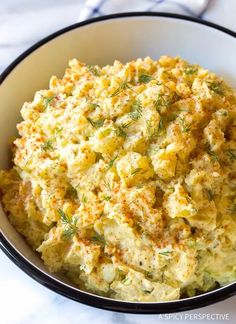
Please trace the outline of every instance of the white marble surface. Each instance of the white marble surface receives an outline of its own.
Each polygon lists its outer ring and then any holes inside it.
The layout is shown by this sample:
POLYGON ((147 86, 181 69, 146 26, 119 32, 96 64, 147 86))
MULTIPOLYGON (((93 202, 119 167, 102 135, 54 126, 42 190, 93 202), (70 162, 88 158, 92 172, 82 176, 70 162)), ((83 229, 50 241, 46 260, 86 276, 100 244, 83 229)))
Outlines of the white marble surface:
POLYGON ((236 323, 236 312, 235 307, 236 301, 236 297, 232 297, 226 301, 221 302, 214 305, 199 309, 189 312, 173 314, 169 316, 176 316, 176 319, 164 319, 164 315, 146 315, 124 314, 101 310, 80 304, 58 295, 44 287, 29 277, 22 271, 17 268, 1 251, 0 254, 0 324, 65 324, 69 323, 74 324, 86 324, 90 323, 97 324, 154 324, 159 323, 172 324, 176 321, 180 323, 189 323, 189 318, 190 314, 194 315, 202 316, 218 314, 224 315, 228 320, 223 321, 203 320, 199 322, 204 323, 212 322, 217 323, 236 323))
MULTIPOLYGON (((219 314, 224 314, 228 320, 213 321, 219 323, 225 322, 230 323, 236 323, 236 297, 227 300, 208 307, 190 312, 177 314, 175 320, 173 317, 167 318, 161 317, 157 315, 151 315, 147 316, 143 315, 121 314, 95 309, 72 301, 54 293, 39 284, 29 277, 19 269, 0 251, 0 324, 14 324, 18 323, 27 324, 55 324, 74 323, 85 324, 91 322, 94 324, 131 324, 173 323, 173 321, 184 322, 188 323, 190 314, 219 314)), ((84 0, 0 0, 0 72, 17 56, 35 42, 41 38, 56 30, 74 22, 78 19, 80 11, 84 3, 84 0)), ((205 14, 204 18, 221 24, 236 31, 236 22, 235 18, 236 8, 236 0, 213 0, 209 9, 205 14)), ((200 323, 208 323, 214 320, 204 319, 200 323)))

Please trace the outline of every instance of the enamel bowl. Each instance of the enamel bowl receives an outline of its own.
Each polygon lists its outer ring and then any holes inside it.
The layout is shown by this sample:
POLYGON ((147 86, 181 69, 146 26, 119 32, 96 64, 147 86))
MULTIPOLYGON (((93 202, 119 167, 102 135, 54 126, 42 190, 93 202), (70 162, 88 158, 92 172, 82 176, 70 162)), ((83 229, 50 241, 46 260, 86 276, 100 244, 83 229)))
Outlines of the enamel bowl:
MULTIPOLYGON (((141 57, 150 56, 155 59, 163 55, 179 56, 192 63, 196 63, 215 72, 226 80, 231 86, 236 87, 236 34, 217 25, 178 15, 159 13, 127 13, 107 16, 90 20, 70 26, 51 35, 36 44, 21 55, 4 71, 1 77, 0 98, 0 169, 9 167, 10 156, 9 151, 9 138, 16 134, 16 125, 20 120, 20 108, 24 102, 32 100, 34 91, 48 87, 48 81, 52 75, 62 76, 67 64, 68 60, 75 57, 88 64, 97 64, 102 65, 111 64, 116 59, 124 62, 141 57)), ((13 262, 29 275, 42 284, 55 291, 74 300, 96 307, 117 311, 137 313, 167 313, 187 310, 211 304, 234 295, 236 291, 236 283, 215 290, 201 295, 176 301, 155 303, 140 303, 121 301, 102 297, 82 291, 72 285, 62 276, 48 273, 39 257, 32 250, 10 224, 4 212, 0 208, 0 246, 13 262)))

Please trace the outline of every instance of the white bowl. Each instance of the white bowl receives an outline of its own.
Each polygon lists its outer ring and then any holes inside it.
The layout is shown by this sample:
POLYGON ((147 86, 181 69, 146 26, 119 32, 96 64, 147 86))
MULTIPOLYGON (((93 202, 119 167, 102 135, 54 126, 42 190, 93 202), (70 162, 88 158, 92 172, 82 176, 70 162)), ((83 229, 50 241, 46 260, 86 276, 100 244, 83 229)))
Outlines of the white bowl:
MULTIPOLYGON (((141 57, 150 56, 155 59, 163 55, 180 56, 192 63, 197 63, 223 77, 231 86, 236 87, 236 37, 235 33, 213 24, 177 15, 154 13, 128 13, 108 16, 87 21, 68 27, 44 39, 25 52, 4 71, 1 77, 0 98, 1 107, 0 112, 0 169, 9 167, 9 138, 16 134, 16 124, 21 120, 20 111, 23 102, 32 100, 34 91, 48 87, 49 78, 53 75, 62 76, 69 59, 76 58, 89 64, 97 64, 102 65, 112 63, 116 59, 124 62, 141 57)), ((4 212, 0 209, 0 246, 9 257, 28 274, 46 286, 62 294, 81 302, 103 308, 127 312, 158 313, 179 311, 203 306, 228 297, 236 293, 236 283, 202 295, 177 301, 162 303, 133 303, 105 298, 81 291, 67 282, 65 278, 48 273, 38 255, 34 253, 10 224, 4 212)))

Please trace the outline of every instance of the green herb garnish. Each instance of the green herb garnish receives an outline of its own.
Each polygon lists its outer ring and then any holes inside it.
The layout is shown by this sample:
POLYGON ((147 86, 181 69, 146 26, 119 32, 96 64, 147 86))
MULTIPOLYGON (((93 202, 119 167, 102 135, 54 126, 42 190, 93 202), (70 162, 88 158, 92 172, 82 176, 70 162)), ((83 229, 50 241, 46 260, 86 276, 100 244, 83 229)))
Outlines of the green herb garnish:
POLYGON ((154 106, 155 106, 157 111, 160 112, 160 109, 164 107, 168 107, 171 103, 171 101, 165 98, 164 97, 162 94, 158 94, 157 100, 154 102, 154 106))
POLYGON ((128 114, 131 119, 135 121, 137 121, 142 115, 142 106, 140 100, 136 100, 132 106, 131 108, 131 112, 128 114))
POLYGON ((213 162, 218 161, 219 161, 219 158, 217 154, 213 151, 212 151, 210 146, 208 143, 205 145, 205 149, 206 151, 210 156, 213 162))
POLYGON ((69 218, 67 216, 62 209, 58 209, 58 212, 60 216, 61 220, 63 224, 69 224, 70 222, 69 218))
POLYGON ((226 111, 222 111, 221 114, 222 116, 227 117, 228 116, 228 112, 226 111))
POLYGON ((165 256, 169 256, 171 252, 172 251, 162 251, 164 252, 159 252, 159 254, 165 256))
POLYGON ((62 125, 61 127, 57 127, 55 130, 55 133, 59 134, 62 133, 63 129, 62 125))
POLYGON ((94 122, 91 118, 87 117, 87 119, 91 125, 95 128, 98 128, 103 126, 104 122, 104 120, 103 119, 95 121, 94 122))
POLYGON ((152 126, 152 125, 150 121, 148 121, 146 122, 147 130, 149 137, 153 137, 154 131, 153 133, 152 126))
POLYGON ((151 140, 156 138, 157 137, 164 131, 165 131, 165 127, 164 123, 165 117, 163 116, 161 116, 157 128, 152 128, 150 121, 147 121, 147 131, 149 136, 151 140))
POLYGON ((227 150, 226 152, 228 155, 231 161, 232 161, 236 160, 236 150, 232 149, 227 150))
POLYGON ((45 110, 49 105, 50 107, 51 102, 54 100, 56 96, 55 95, 51 97, 46 98, 48 97, 46 97, 42 96, 44 100, 44 104, 45 110))
POLYGON ((224 92, 223 91, 221 85, 222 85, 221 82, 209 82, 208 85, 209 89, 213 91, 214 92, 219 95, 223 95, 224 92))
POLYGON ((88 68, 91 73, 95 76, 100 76, 99 71, 97 67, 93 65, 87 65, 88 68))
POLYGON ((193 122, 187 123, 185 117, 179 117, 180 125, 181 123, 182 130, 184 133, 188 132, 191 130, 191 126, 195 123, 193 122))
POLYGON ((84 203, 87 203, 87 198, 83 193, 81 201, 84 203))
POLYGON ((186 75, 192 75, 197 73, 198 72, 198 68, 193 66, 188 66, 184 71, 186 75))
POLYGON ((123 91, 127 89, 130 89, 131 88, 127 81, 125 81, 121 83, 120 86, 108 97, 113 97, 118 95, 119 94, 123 91))
POLYGON ((60 216, 62 222, 65 226, 64 230, 63 231, 62 236, 66 239, 72 239, 72 237, 76 234, 77 230, 76 223, 77 225, 78 217, 75 217, 69 218, 66 214, 62 209, 58 209, 58 212, 60 216))
POLYGON ((98 104, 94 103, 90 103, 89 108, 91 110, 95 110, 95 109, 100 107, 98 104))
POLYGON ((153 292, 154 288, 151 288, 151 290, 144 290, 144 293, 147 294, 151 294, 153 292))
POLYGON ((104 200, 108 201, 113 197, 109 196, 106 196, 105 195, 104 200))
MULTIPOLYGON (((159 124, 157 128, 152 127, 152 125, 150 121, 148 121, 146 122, 147 128, 147 132, 150 139, 150 140, 154 139, 158 136, 159 124)), ((152 153, 153 155, 153 151, 152 149, 152 153)))
POLYGON ((131 283, 131 279, 127 277, 125 278, 120 282, 125 285, 130 285, 131 283))
POLYGON ((139 81, 139 82, 143 83, 147 83, 151 81, 152 79, 153 81, 153 77, 149 75, 143 74, 141 76, 140 74, 139 81))
POLYGON ((105 239, 101 236, 99 234, 95 233, 91 238, 91 241, 95 242, 104 246, 105 246, 105 239))
POLYGON ((118 157, 118 155, 116 156, 112 159, 110 160, 108 164, 107 169, 108 170, 113 167, 115 161, 118 157))
POLYGON ((41 146, 42 150, 47 151, 53 151, 54 150, 52 142, 52 140, 46 140, 41 146))
POLYGON ((134 121, 128 121, 130 122, 123 123, 122 126, 123 129, 127 128, 134 123, 132 122, 134 121))
POLYGON ((213 161, 218 161, 219 159, 218 155, 214 152, 212 151, 210 151, 206 152, 210 155, 213 161))
POLYGON ((117 130, 116 131, 116 135, 120 137, 126 138, 127 136, 126 132, 124 131, 123 127, 118 126, 117 130))
POLYGON ((108 191, 111 191, 112 190, 110 182, 108 180, 104 180, 104 184, 108 191))
POLYGON ((138 168, 134 169, 131 173, 131 175, 135 175, 141 171, 143 169, 141 168, 138 168))
POLYGON ((209 201, 212 201, 214 198, 214 192, 210 189, 205 189, 206 194, 209 201))
POLYGON ((164 121, 164 117, 162 116, 161 115, 160 119, 157 132, 158 135, 161 133, 165 130, 164 121))
POLYGON ((68 227, 64 229, 62 235, 65 239, 69 240, 72 239, 72 238, 76 233, 77 230, 74 228, 70 226, 68 226, 68 227))

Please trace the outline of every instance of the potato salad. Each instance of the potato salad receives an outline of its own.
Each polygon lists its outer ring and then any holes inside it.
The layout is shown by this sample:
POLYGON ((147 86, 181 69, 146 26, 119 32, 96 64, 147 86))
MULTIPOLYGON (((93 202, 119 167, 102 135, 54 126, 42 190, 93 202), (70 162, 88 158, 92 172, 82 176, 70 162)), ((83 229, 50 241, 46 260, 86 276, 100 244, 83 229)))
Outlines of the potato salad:
POLYGON ((198 65, 189 63, 178 57, 161 56, 158 61, 148 57, 123 64, 117 60, 113 64, 102 67, 82 63, 76 59, 71 59, 62 79, 52 76, 48 89, 37 91, 32 102, 26 102, 21 109, 23 121, 16 125, 20 136, 12 143, 13 165, 12 170, 0 171, 0 187, 2 204, 10 222, 42 259, 50 272, 62 273, 82 290, 116 299, 140 302, 155 302, 175 300, 205 292, 230 283, 236 280, 236 93, 219 77, 198 65))

